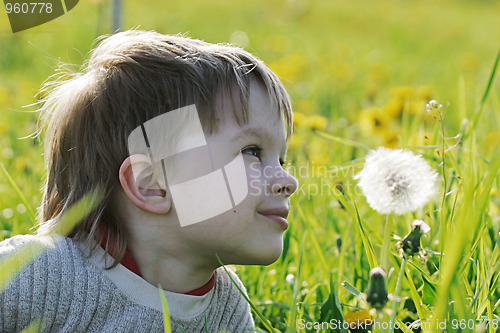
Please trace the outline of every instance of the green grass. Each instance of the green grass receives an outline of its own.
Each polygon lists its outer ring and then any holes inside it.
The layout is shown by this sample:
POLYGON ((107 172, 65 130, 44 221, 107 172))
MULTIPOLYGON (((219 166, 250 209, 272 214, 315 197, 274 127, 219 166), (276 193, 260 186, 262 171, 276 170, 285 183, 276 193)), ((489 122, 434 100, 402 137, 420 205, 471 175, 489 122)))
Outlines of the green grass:
MULTIPOLYGON (((395 248, 396 238, 407 235, 414 218, 423 219, 432 229, 421 240, 427 252, 427 263, 409 258, 401 280, 395 315, 397 321, 435 323, 426 332, 438 332, 435 324, 447 321, 447 332, 472 332, 468 327, 460 331, 460 325, 485 320, 500 320, 500 180, 498 176, 500 137, 500 89, 498 74, 493 75, 500 46, 500 33, 497 26, 500 3, 493 1, 409 1, 399 0, 370 2, 297 0, 236 2, 192 0, 161 3, 152 1, 124 2, 124 26, 158 30, 165 33, 183 33, 212 42, 230 42, 234 31, 244 31, 249 39, 248 50, 258 55, 281 76, 292 97, 297 114, 295 134, 290 143, 289 160, 301 185, 293 199, 283 257, 269 267, 237 266, 237 273, 247 288, 250 299, 264 319, 254 315, 258 327, 266 332, 268 325, 281 332, 309 331, 296 326, 299 319, 312 322, 336 317, 337 302, 343 315, 369 306, 355 291, 367 291, 370 268, 386 260, 391 267, 386 282, 389 293, 395 293, 401 262, 395 248), (366 150, 380 145, 409 149, 422 155, 441 176, 440 193, 421 210, 394 218, 389 247, 384 251, 384 227, 387 221, 368 206, 352 178, 361 169, 366 150), (424 105, 431 98, 445 105, 443 122, 426 114, 424 105), (342 193, 334 186, 342 183, 342 193)), ((41 142, 26 137, 36 130, 36 114, 22 106, 36 102, 33 97, 43 81, 52 73, 58 61, 69 62, 79 67, 96 36, 110 31, 110 3, 98 0, 81 2, 68 14, 42 26, 13 35, 5 17, 0 22, 0 161, 7 172, 0 172, 0 239, 32 231, 33 217, 40 202, 44 171, 41 142)), ((490 324, 487 333, 498 331, 490 324)))

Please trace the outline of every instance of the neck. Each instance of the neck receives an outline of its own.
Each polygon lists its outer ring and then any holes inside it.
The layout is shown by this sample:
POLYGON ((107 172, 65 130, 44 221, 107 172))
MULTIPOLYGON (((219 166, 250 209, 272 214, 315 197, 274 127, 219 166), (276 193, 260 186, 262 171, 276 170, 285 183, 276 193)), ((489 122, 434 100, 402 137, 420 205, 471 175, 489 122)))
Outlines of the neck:
POLYGON ((207 258, 198 258, 190 254, 188 248, 182 248, 174 250, 165 249, 165 244, 171 243, 165 239, 160 246, 155 246, 154 241, 142 240, 134 236, 134 240, 129 242, 129 251, 137 264, 143 278, 151 284, 155 286, 161 285, 161 289, 179 293, 186 293, 199 288, 207 284, 213 275, 216 267, 212 265, 207 265, 207 258))

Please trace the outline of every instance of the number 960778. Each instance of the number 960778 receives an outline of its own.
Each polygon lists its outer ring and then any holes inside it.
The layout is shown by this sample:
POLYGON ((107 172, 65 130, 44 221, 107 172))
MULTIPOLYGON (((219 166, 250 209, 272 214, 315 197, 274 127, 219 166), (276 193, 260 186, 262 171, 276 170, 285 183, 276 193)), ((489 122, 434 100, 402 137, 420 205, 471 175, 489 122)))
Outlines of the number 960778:
POLYGON ((22 2, 16 2, 12 3, 6 2, 5 7, 8 14, 12 13, 17 14, 33 14, 52 13, 52 3, 22 2))

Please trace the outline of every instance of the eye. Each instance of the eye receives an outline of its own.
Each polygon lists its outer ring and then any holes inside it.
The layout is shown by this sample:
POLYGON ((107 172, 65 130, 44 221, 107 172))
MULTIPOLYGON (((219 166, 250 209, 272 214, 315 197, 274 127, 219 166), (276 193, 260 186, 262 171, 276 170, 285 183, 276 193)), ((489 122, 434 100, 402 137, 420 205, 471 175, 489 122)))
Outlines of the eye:
POLYGON ((243 148, 241 151, 242 154, 246 154, 249 155, 254 156, 260 159, 262 150, 260 147, 256 146, 248 146, 250 147, 243 148))

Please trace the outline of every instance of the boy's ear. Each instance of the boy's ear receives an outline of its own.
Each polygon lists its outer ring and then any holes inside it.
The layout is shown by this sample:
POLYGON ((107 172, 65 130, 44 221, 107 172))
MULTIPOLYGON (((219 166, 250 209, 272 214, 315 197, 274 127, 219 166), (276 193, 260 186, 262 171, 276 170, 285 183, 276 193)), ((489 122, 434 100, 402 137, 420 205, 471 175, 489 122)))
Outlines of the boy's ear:
POLYGON ((153 165, 149 157, 145 155, 136 154, 128 157, 123 161, 119 171, 119 177, 120 183, 126 195, 139 209, 155 214, 165 214, 169 212, 172 204, 170 195, 166 189, 166 185, 161 174, 158 169, 158 166, 153 165))

